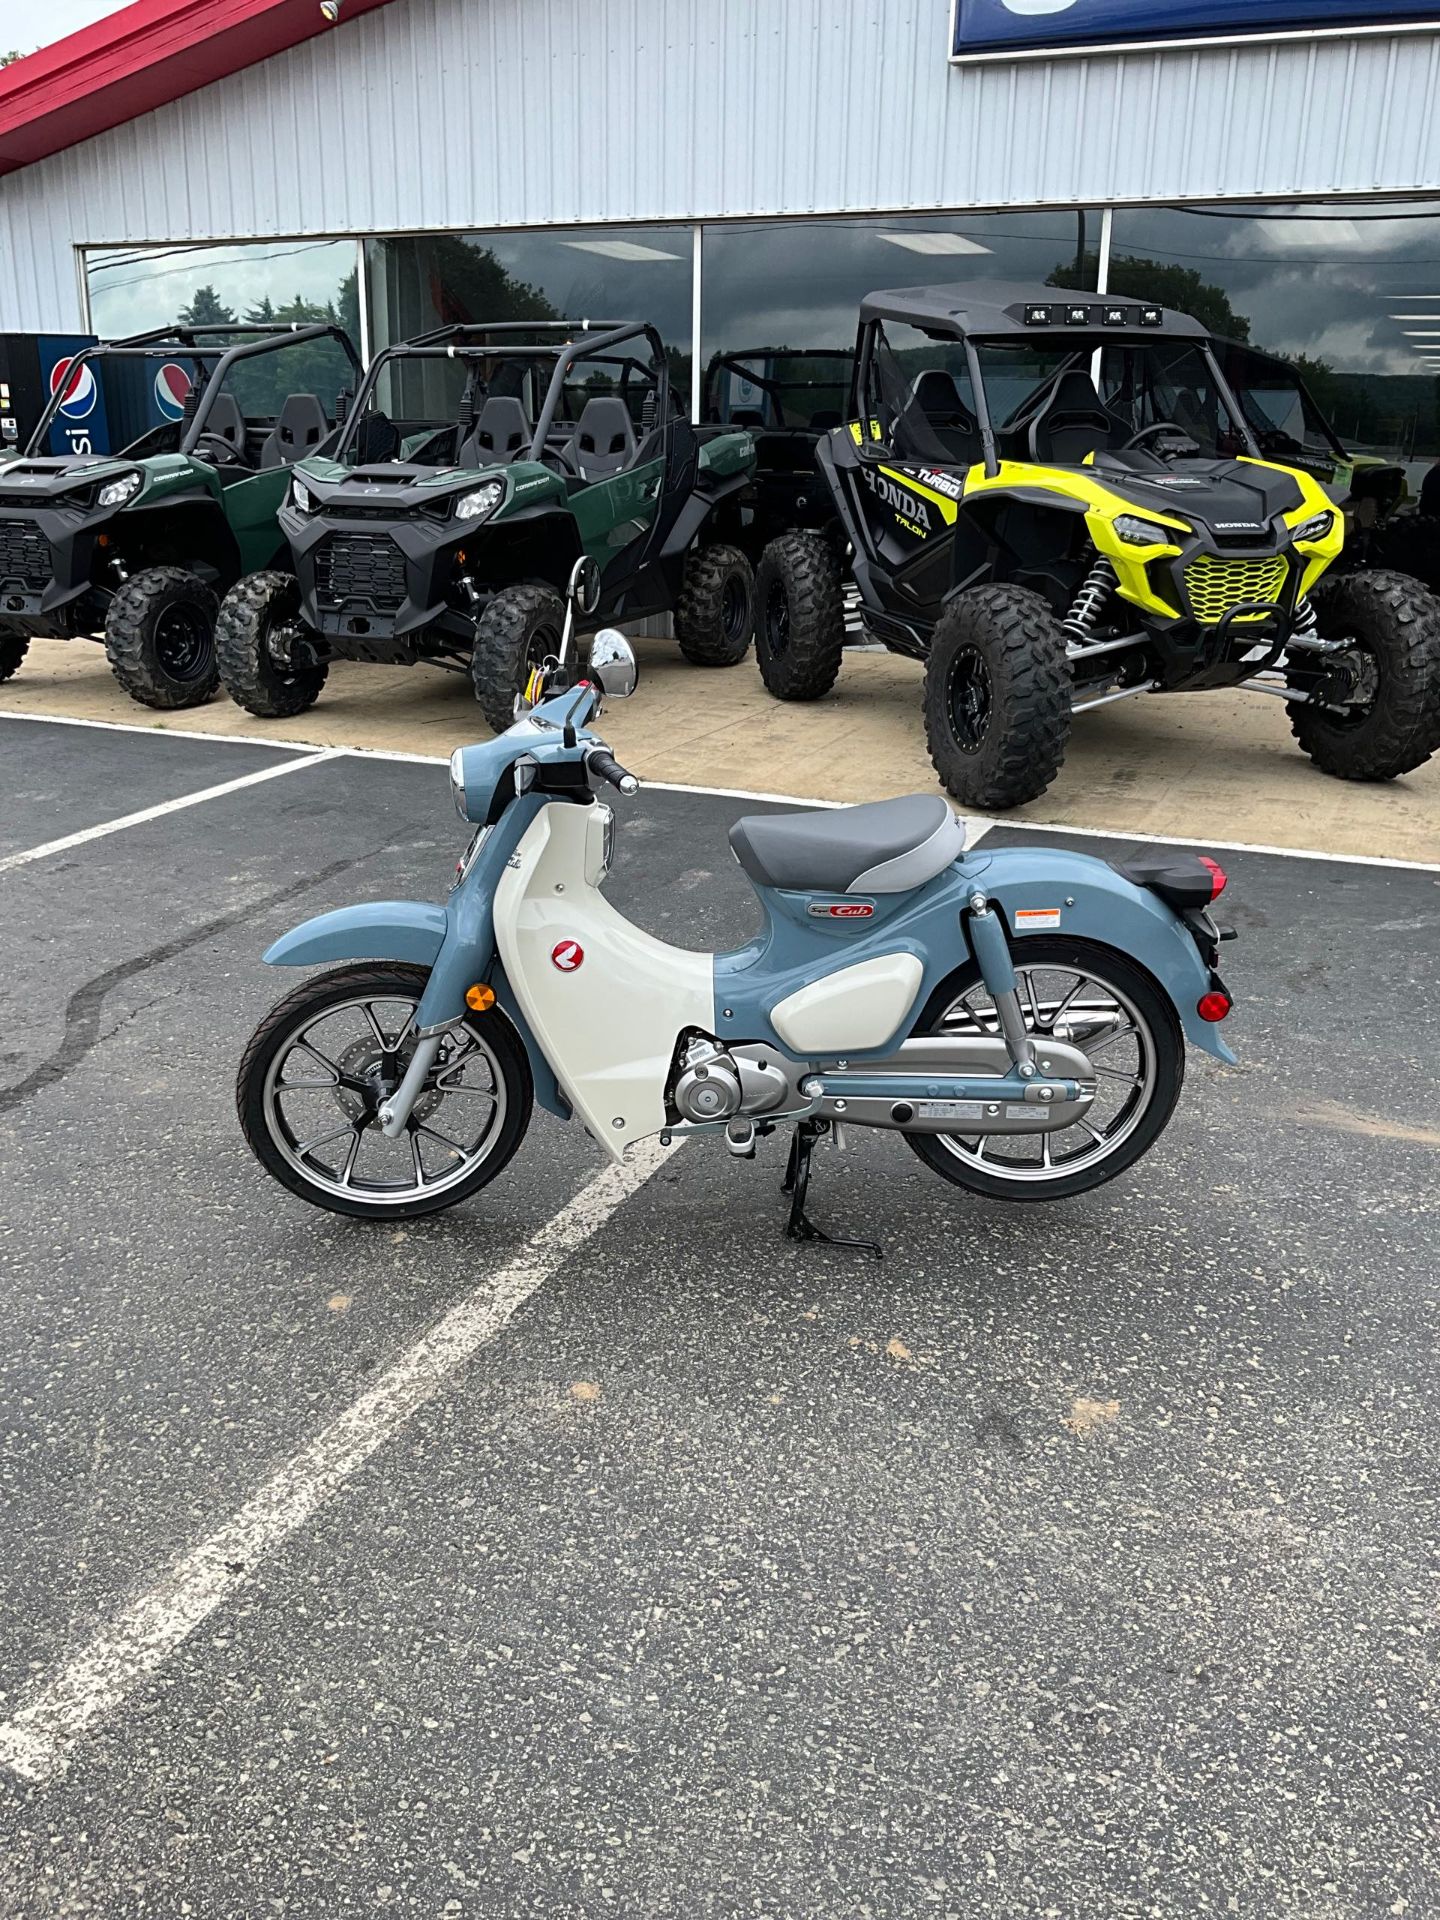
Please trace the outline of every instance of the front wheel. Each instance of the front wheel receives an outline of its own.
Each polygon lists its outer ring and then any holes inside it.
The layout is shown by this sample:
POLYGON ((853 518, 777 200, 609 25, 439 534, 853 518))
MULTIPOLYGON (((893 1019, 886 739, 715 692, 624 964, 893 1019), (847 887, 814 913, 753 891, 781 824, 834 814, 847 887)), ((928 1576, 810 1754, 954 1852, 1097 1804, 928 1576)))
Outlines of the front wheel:
POLYGON ((754 630, 754 576, 746 554, 731 546, 715 545, 691 550, 686 558, 681 589, 674 616, 674 633, 682 656, 693 665, 725 668, 742 662, 749 650, 754 630))
POLYGON ((19 631, 0 625, 0 684, 9 679, 17 672, 25 657, 28 649, 28 637, 19 631))
POLYGON ((502 589, 488 602, 476 623, 471 666, 473 689, 488 723, 497 734, 506 730, 514 721, 516 697, 524 691, 533 668, 559 653, 564 628, 565 608, 560 598, 547 587, 525 584, 502 589))
POLYGON ((329 669, 325 663, 297 669, 282 664, 277 652, 294 638, 299 609, 299 585, 292 575, 274 571, 258 573, 240 581, 223 601, 215 630, 219 673, 228 694, 239 706, 257 717, 274 718, 293 717, 313 706, 322 691, 329 669))
POLYGON ((265 1169, 302 1200, 334 1212, 377 1219, 414 1218, 456 1205, 490 1182, 508 1164, 526 1130, 532 1105, 532 1081, 523 1045, 505 1016, 493 1010, 448 1033, 401 1137, 391 1141, 379 1130, 377 1109, 399 1084, 415 1048, 414 1018, 428 978, 427 969, 403 964, 360 963, 308 979, 276 1005, 258 1027, 245 1052, 237 1080, 237 1106, 244 1137, 265 1169))
POLYGON ((177 567, 153 567, 130 578, 113 599, 107 614, 104 637, 107 658, 117 681, 136 702, 158 710, 185 709, 203 704, 214 696, 219 680, 215 649, 218 597, 199 576, 177 567))
MULTIPOLYGON (((922 1160, 955 1184, 989 1196, 1017 1200, 1059 1199, 1095 1188, 1127 1169, 1152 1146, 1172 1116, 1184 1080, 1184 1042, 1174 1007, 1149 977, 1116 950, 1088 942, 1036 935, 1019 940, 1014 957, 1020 1003, 1027 1030, 1041 1045, 1048 1036, 1082 1048, 1094 1065, 1097 1091, 1086 1113, 1069 1127, 1042 1134, 905 1134, 907 1142, 922 1160)), ((935 1019, 915 1034, 961 1037, 1000 1034, 1000 1020, 973 961, 956 976, 951 997, 935 1019)))
POLYGON ((1071 722, 1071 679, 1065 635, 1046 600, 1034 590, 998 582, 960 593, 948 603, 935 627, 925 675, 924 710, 927 744, 933 765, 947 791, 963 805, 1000 811, 1035 800, 1053 782, 1063 763, 1071 722))
POLYGON ((1378 781, 1398 777, 1423 765, 1440 745, 1440 602, 1419 582, 1399 573, 1368 571, 1321 582, 1312 597, 1322 636, 1347 642, 1345 651, 1332 656, 1291 655, 1291 673, 1302 664, 1323 705, 1290 705, 1290 723, 1300 747, 1322 771, 1349 780, 1378 781), (1309 670, 1318 660, 1318 677, 1309 670))
POLYGON ((812 702, 830 691, 839 675, 845 639, 842 569, 833 547, 819 534, 795 530, 777 537, 764 548, 755 577, 756 616, 755 639, 757 660, 765 687, 777 700, 812 702))

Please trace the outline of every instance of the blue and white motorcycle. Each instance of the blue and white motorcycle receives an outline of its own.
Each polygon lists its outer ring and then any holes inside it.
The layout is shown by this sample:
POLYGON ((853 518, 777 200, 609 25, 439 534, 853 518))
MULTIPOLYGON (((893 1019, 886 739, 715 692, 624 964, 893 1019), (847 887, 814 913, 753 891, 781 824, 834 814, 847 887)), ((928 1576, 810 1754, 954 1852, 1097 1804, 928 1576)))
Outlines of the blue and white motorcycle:
POLYGON ((584 678, 572 686, 558 660, 536 686, 538 702, 497 739, 456 750, 449 769, 456 808, 476 829, 445 905, 389 901, 330 912, 287 933, 263 957, 285 967, 341 963, 299 985, 260 1023, 239 1069, 238 1104, 246 1137, 267 1171, 307 1202, 343 1213, 393 1221, 456 1205, 496 1178, 520 1145, 534 1103, 581 1124, 614 1161, 646 1136, 711 1135, 741 1157, 778 1127, 790 1128, 791 1234, 824 1239, 804 1212, 813 1145, 855 1126, 897 1132, 931 1168, 963 1188, 1015 1200, 1057 1198, 1092 1189, 1134 1163, 1161 1135, 1182 1089, 1185 1039, 1224 1062, 1234 1058, 1216 1029, 1232 1003, 1216 969, 1221 935, 1207 911, 1225 880, 1215 863, 1184 853, 1122 867, 1054 848, 966 850, 966 827, 939 795, 737 820, 729 842, 759 896, 764 927, 742 947, 712 955, 673 947, 632 925, 604 897, 616 822, 596 783, 633 795, 638 786, 592 730, 604 696, 634 691, 635 658, 623 636, 608 630, 595 639, 584 678))

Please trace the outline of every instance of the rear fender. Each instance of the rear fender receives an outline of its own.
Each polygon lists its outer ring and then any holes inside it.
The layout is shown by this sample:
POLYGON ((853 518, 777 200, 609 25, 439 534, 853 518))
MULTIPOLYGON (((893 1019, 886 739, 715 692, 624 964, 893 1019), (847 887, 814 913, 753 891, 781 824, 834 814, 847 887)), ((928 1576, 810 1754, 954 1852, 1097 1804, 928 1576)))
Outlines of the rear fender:
POLYGON ((1200 1019, 1196 1003, 1211 985, 1210 973, 1192 937, 1178 916, 1159 898, 1129 881, 1100 859, 1053 849, 1009 848, 966 860, 966 875, 973 875, 1006 921, 1015 955, 1022 964, 1026 938, 1042 932, 1077 937, 1121 951, 1144 969, 1171 1000, 1188 1041, 1230 1065, 1236 1060, 1214 1024, 1200 1019))

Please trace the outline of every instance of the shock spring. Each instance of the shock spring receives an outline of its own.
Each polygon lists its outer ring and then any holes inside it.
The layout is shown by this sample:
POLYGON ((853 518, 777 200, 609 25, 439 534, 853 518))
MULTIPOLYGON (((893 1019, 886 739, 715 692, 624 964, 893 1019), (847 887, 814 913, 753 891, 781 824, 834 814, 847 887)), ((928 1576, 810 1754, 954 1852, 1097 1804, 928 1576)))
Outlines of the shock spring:
POLYGON ((1118 582, 1118 577, 1112 564, 1107 558, 1097 557, 1079 589, 1069 612, 1061 624, 1063 630, 1071 640, 1081 645, 1089 641, 1118 582))
POLYGON ((1301 596, 1296 602, 1292 623, 1292 632, 1297 634, 1314 632, 1318 626, 1318 616, 1313 606, 1306 596, 1301 596))

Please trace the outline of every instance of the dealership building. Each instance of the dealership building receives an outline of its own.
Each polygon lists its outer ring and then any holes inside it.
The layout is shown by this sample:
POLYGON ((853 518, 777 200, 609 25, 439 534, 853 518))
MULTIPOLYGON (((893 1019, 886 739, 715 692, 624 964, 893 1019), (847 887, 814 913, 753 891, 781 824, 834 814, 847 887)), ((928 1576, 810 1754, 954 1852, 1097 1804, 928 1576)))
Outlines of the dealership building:
POLYGON ((126 334, 188 317, 337 314, 369 350, 448 321, 558 316, 653 320, 685 385, 718 352, 848 346, 860 296, 881 287, 998 277, 1145 295, 1305 366, 1310 384, 1348 443, 1420 462, 1440 454, 1440 5, 1427 12, 1372 0, 803 0, 344 0, 332 24, 316 0, 139 0, 101 23, 0 73, 0 332, 126 334))

